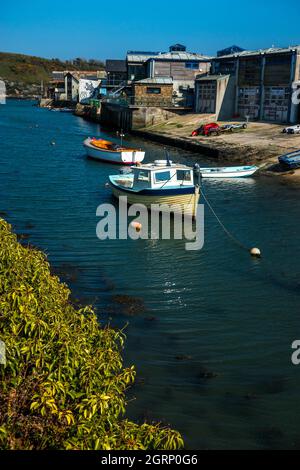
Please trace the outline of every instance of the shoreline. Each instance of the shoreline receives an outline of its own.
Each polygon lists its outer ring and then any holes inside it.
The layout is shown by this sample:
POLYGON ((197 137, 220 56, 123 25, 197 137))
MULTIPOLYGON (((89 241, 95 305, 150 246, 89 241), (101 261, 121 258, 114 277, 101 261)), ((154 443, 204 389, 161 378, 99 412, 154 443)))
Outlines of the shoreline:
MULTIPOLYGON (((230 149, 225 155, 223 149, 208 145, 198 141, 192 141, 191 138, 185 138, 178 136, 169 135, 150 132, 146 130, 134 130, 129 133, 134 136, 142 138, 148 141, 151 141, 167 145, 173 147, 204 155, 208 157, 216 158, 216 163, 221 163, 228 164, 229 161, 234 161, 234 163, 247 164, 258 164, 259 169, 258 174, 265 176, 269 176, 278 177, 290 180, 289 182, 300 183, 300 169, 294 170, 280 171, 278 160, 279 152, 277 156, 267 155, 266 160, 249 158, 236 159, 236 155, 235 152, 245 152, 246 149, 238 148, 233 149, 234 155, 230 154, 230 149), (233 155, 234 160, 231 159, 233 155)), ((261 150, 253 148, 252 152, 259 151, 261 150)))
MULTIPOLYGON (((224 166, 249 165, 256 164, 259 168, 258 173, 265 176, 272 176, 281 177, 292 182, 300 182, 300 169, 284 171, 280 171, 278 156, 300 148, 300 136, 290 136, 282 133, 283 125, 263 122, 251 122, 246 130, 223 134, 216 137, 190 137, 191 131, 198 126, 202 115, 188 114, 181 116, 177 116, 164 122, 143 129, 131 129, 128 133, 133 136, 153 142, 203 155, 216 160, 216 164, 223 164, 224 166)), ((73 114, 90 122, 101 123, 100 115, 91 113, 92 109, 88 106, 77 106, 73 114)))

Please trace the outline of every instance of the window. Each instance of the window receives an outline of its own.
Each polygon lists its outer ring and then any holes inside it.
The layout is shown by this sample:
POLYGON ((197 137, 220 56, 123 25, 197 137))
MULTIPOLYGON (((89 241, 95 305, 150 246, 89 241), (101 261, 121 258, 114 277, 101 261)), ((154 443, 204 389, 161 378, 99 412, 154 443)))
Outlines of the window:
POLYGON ((171 177, 170 171, 163 171, 165 172, 156 173, 155 176, 155 180, 157 183, 161 182, 165 182, 169 180, 171 177))
POLYGON ((191 181, 191 172, 188 170, 177 170, 177 180, 180 181, 191 181))
POLYGON ((185 67, 189 69, 198 70, 199 68, 199 63, 195 61, 185 62, 185 67))
POLYGON ((157 87, 147 87, 147 94, 161 94, 161 88, 157 87))
POLYGON ((137 180, 140 181, 149 181, 149 172, 144 170, 142 170, 138 172, 137 180))

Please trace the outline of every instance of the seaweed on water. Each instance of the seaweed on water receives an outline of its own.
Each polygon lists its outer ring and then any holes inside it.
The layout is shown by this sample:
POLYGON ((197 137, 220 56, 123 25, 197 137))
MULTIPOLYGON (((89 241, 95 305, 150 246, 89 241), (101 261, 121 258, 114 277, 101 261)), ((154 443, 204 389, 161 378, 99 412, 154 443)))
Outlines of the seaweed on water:
POLYGON ((138 315, 145 312, 145 307, 144 302, 141 298, 129 296, 130 295, 114 295, 111 300, 112 300, 112 303, 118 306, 118 312, 124 315, 133 316, 138 315))
POLYGON ((65 280, 69 282, 76 282, 78 279, 79 275, 82 270, 78 267, 70 263, 64 263, 60 265, 60 266, 52 268, 52 272, 59 277, 61 277, 65 280))
POLYGON ((201 366, 200 371, 198 374, 198 378, 201 379, 206 379, 204 380, 210 379, 218 378, 219 374, 207 369, 208 368, 202 367, 201 366))
POLYGON ((178 355, 174 358, 178 361, 189 361, 193 359, 194 358, 190 355, 180 354, 182 355, 178 355))
POLYGON ((17 234, 17 239, 18 241, 22 241, 26 240, 31 236, 27 233, 17 233, 16 236, 17 234))

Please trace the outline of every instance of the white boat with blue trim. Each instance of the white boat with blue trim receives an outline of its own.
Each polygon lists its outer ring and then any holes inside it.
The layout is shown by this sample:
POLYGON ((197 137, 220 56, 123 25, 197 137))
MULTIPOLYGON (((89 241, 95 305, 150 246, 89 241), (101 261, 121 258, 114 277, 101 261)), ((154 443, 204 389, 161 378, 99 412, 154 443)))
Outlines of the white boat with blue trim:
POLYGON ((152 205, 160 205, 160 211, 170 211, 195 218, 197 214, 197 210, 199 199, 199 184, 194 184, 194 172, 193 168, 179 164, 174 164, 168 160, 159 160, 152 163, 130 167, 132 172, 109 176, 109 183, 113 194, 116 198, 127 197, 127 204, 143 204, 149 209, 155 210, 156 208, 152 205))
POLYGON ((200 171, 203 178, 240 178, 249 177, 253 175, 258 169, 258 167, 254 165, 249 166, 240 166, 224 167, 200 168, 200 171))

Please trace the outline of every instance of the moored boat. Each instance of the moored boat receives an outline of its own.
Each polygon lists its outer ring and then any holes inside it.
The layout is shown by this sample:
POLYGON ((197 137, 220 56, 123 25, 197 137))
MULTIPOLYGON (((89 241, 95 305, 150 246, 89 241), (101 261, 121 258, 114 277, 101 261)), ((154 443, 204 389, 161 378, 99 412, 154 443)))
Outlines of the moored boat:
POLYGON ((125 165, 132 165, 143 161, 145 156, 145 152, 139 149, 128 148, 103 139, 88 138, 84 142, 84 146, 85 146, 88 157, 95 159, 104 161, 114 163, 125 165))
POLYGON ((109 182, 113 195, 117 198, 123 196, 127 197, 128 204, 144 204, 148 209, 157 210, 153 205, 159 205, 161 211, 170 211, 174 213, 196 217, 199 198, 199 185, 194 183, 194 173, 193 168, 163 160, 160 160, 153 163, 132 167, 130 173, 109 176, 109 182))
POLYGON ((280 164, 281 164, 284 169, 289 170, 300 168, 300 148, 299 150, 289 153, 279 157, 278 159, 280 164))
POLYGON ((226 167, 200 168, 200 171, 203 178, 235 178, 248 177, 253 175, 258 169, 258 167, 254 165, 250 166, 244 166, 226 167))

